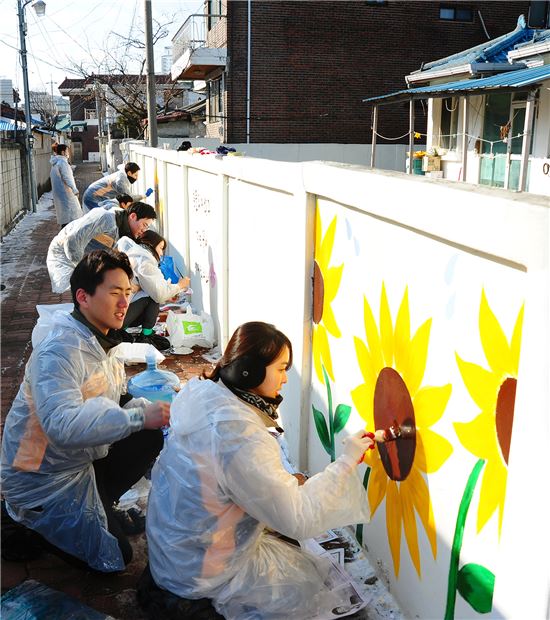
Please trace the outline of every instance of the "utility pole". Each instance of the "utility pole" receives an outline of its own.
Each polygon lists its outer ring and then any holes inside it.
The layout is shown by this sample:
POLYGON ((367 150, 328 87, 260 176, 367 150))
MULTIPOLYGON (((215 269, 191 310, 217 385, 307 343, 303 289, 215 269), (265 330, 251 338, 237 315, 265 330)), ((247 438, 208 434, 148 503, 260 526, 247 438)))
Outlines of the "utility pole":
POLYGON ((96 80, 94 83, 95 98, 96 110, 96 115, 98 123, 98 143, 100 154, 100 158, 101 168, 102 172, 107 172, 107 166, 103 131, 102 112, 102 102, 99 96, 100 83, 96 80))
POLYGON ((27 3, 23 3, 22 0, 18 0, 17 5, 19 26, 21 63, 23 76, 25 118, 26 150, 30 192, 31 198, 32 212, 36 213, 38 199, 35 178, 33 155, 32 152, 34 139, 32 135, 32 120, 30 106, 30 99, 28 79, 27 54, 26 43, 26 25, 25 21, 24 8, 27 3))
POLYGON ((157 124, 156 117, 156 96, 154 64, 154 56, 152 34, 152 11, 151 0, 144 0, 144 10, 146 54, 147 76, 147 104, 148 116, 149 146, 154 147, 158 146, 157 124))

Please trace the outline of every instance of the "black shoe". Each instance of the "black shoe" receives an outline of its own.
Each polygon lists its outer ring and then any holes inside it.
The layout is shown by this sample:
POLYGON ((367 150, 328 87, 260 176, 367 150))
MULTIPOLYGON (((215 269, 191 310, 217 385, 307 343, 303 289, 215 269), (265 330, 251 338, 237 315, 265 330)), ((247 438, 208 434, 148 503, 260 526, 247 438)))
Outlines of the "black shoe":
POLYGON ((134 336, 123 329, 116 330, 112 329, 109 333, 109 337, 118 342, 119 344, 125 342, 133 343, 135 340, 134 336))
POLYGON ((145 516, 136 508, 132 508, 127 511, 112 507, 112 513, 120 525, 123 531, 127 535, 136 535, 145 531, 145 516))
POLYGON ((169 341, 167 338, 154 334, 146 335, 142 333, 135 338, 135 342, 139 343, 143 343, 150 344, 158 350, 162 352, 169 350, 171 346, 169 341))

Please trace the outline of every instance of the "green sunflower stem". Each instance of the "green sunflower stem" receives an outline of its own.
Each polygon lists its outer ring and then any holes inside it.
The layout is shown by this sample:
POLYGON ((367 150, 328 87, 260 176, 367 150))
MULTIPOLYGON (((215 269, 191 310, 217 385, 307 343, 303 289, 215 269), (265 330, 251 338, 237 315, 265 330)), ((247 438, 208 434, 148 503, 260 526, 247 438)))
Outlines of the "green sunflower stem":
POLYGON ((466 519, 475 488, 482 469, 485 463, 485 459, 479 459, 475 465, 468 479, 460 504, 457 516, 455 531, 452 545, 448 581, 448 588, 446 606, 444 620, 453 620, 454 616, 456 600, 460 553, 462 545, 466 519))
POLYGON ((334 418, 333 411, 332 394, 331 390, 330 383, 327 373, 323 364, 322 365, 322 370, 327 391, 328 406, 329 426, 329 434, 331 455, 331 462, 335 462, 335 455, 334 432, 334 418))
MULTIPOLYGON (((363 546, 363 535, 364 525, 365 524, 361 523, 356 526, 356 537, 358 542, 360 546, 363 546)), ((363 486, 367 491, 368 483, 371 471, 371 467, 367 466, 363 479, 363 486)))

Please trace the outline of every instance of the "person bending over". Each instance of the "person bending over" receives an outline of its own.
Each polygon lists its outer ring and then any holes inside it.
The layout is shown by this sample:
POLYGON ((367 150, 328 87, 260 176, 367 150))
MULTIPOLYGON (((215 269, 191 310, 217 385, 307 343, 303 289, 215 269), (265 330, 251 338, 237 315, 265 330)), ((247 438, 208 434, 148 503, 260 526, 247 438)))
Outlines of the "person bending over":
POLYGON ((132 186, 137 180, 139 175, 140 167, 135 162, 127 162, 129 163, 119 165, 116 172, 101 178, 89 185, 83 195, 83 211, 87 212, 100 206, 100 202, 109 199, 114 199, 117 195, 124 194, 131 194, 133 197, 133 201, 139 201, 146 197, 150 192, 145 195, 132 194, 132 186))
POLYGON ((125 492, 143 476, 162 448, 163 442, 161 427, 169 422, 169 405, 165 403, 149 403, 143 399, 131 400, 122 408, 119 404, 125 385, 124 365, 110 352, 114 344, 108 336, 109 330, 121 328, 129 305, 132 271, 127 257, 118 251, 106 250, 89 253, 77 265, 71 277, 71 289, 74 305, 73 313, 57 312, 50 334, 34 349, 26 367, 25 377, 6 419, 2 442, 2 488, 6 508, 11 518, 38 533, 51 545, 95 570, 109 572, 122 570, 132 558, 132 549, 113 506, 125 492))
POLYGON ((82 258, 86 254, 93 250, 110 248, 114 246, 117 240, 123 236, 127 236, 133 239, 139 238, 156 219, 156 213, 153 207, 145 203, 136 202, 126 211, 118 209, 95 209, 64 227, 52 240, 49 247, 46 261, 53 293, 62 293, 68 289, 71 275, 76 265, 82 258))
POLYGON ((98 206, 105 209, 110 209, 114 208, 128 210, 134 201, 134 199, 128 194, 120 194, 113 199, 109 199, 101 201, 98 206))
POLYGON ((174 284, 165 279, 159 267, 160 259, 163 255, 166 248, 166 242, 164 238, 153 230, 147 230, 140 237, 136 243, 127 237, 122 237, 117 243, 117 249, 125 253, 129 257, 134 273, 133 286, 138 289, 132 299, 124 321, 124 327, 142 326, 142 332, 136 337, 135 341, 149 343, 161 350, 166 350, 171 346, 166 338, 153 334, 153 328, 157 320, 160 305, 165 303, 174 298, 189 287, 190 281, 188 277, 182 278, 174 284))
POLYGON ((143 575, 138 590, 139 601, 145 607, 163 591, 168 599, 177 596, 182 618, 190 617, 196 606, 210 599, 217 612, 227 619, 250 620, 254 619, 307 618, 349 603, 349 599, 327 589, 324 584, 330 569, 330 563, 270 534, 268 528, 294 540, 302 540, 319 535, 330 528, 369 521, 368 497, 356 469, 365 452, 374 443, 363 431, 347 438, 342 455, 322 471, 303 483, 283 467, 279 443, 270 430, 278 426, 277 409, 282 399, 280 391, 287 380, 287 372, 292 363, 292 347, 288 338, 273 326, 262 322, 249 322, 236 329, 215 369, 203 379, 192 378, 172 402, 171 433, 153 470, 146 525, 150 566, 143 575))

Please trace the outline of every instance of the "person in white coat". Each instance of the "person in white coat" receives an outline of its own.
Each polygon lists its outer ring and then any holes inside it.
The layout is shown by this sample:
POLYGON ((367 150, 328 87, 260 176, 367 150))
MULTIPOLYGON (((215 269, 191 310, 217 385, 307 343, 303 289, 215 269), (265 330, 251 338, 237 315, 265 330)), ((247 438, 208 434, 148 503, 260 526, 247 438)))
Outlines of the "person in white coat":
POLYGON ((50 159, 51 169, 50 176, 54 205, 56 213, 57 222, 63 227, 70 222, 82 216, 83 212, 77 197, 79 193, 75 183, 73 172, 68 160, 67 144, 60 144, 55 147, 56 153, 50 159))
POLYGON ((128 236, 136 239, 146 231, 156 218, 156 212, 152 206, 141 202, 136 202, 126 211, 119 209, 95 209, 63 228, 52 240, 48 249, 46 262, 52 286, 52 292, 61 293, 69 289, 71 275, 76 265, 86 253, 96 249, 112 248, 121 236, 128 236))
MULTIPOLYGON (((77 266, 71 278, 71 289, 75 310, 70 314, 59 311, 50 333, 34 350, 26 366, 24 380, 6 418, 2 441, 1 481, 6 510, 12 519, 42 536, 48 544, 47 548, 99 571, 110 572, 122 570, 132 557, 132 549, 114 505, 123 493, 142 477, 156 457, 163 444, 161 427, 169 422, 169 404, 150 403, 144 399, 130 400, 122 408, 119 403, 125 387, 124 365, 111 351, 117 343, 110 339, 109 332, 122 326, 131 290, 132 271, 127 257, 120 252, 99 250, 88 254, 77 266)), ((3 540, 2 555, 9 546, 12 556, 17 553, 17 541, 3 540)))
POLYGON ((329 528, 370 521, 367 495, 356 469, 373 442, 363 431, 346 439, 343 454, 322 471, 304 482, 284 468, 275 429, 278 425, 277 408, 282 399, 280 392, 292 362, 292 347, 287 337, 270 324, 251 322, 240 326, 232 336, 221 358, 208 378, 190 380, 172 402, 170 435, 153 469, 146 528, 150 561, 138 587, 138 599, 145 608, 163 591, 179 597, 176 607, 182 609, 181 618, 192 617, 197 606, 210 598, 216 611, 228 620, 299 618, 304 620, 350 602, 324 586, 331 564, 271 534, 270 529, 294 540, 302 540, 319 535, 329 528))
POLYGON ((141 326, 142 330, 134 341, 149 343, 161 350, 167 350, 171 345, 166 338, 156 336, 153 332, 161 305, 171 300, 189 287, 190 281, 189 277, 181 277, 177 283, 172 283, 165 279, 159 267, 159 262, 166 248, 166 240, 154 230, 146 230, 136 242, 127 237, 123 237, 117 242, 116 248, 128 255, 134 274, 133 284, 137 291, 133 297, 124 322, 124 327, 141 326))
POLYGON ((131 162, 124 164, 120 164, 116 172, 101 178, 88 186, 83 195, 83 208, 85 213, 95 208, 99 207, 101 202, 108 199, 114 199, 117 195, 126 194, 132 195, 134 201, 139 201, 148 196, 154 191, 150 188, 146 191, 145 195, 132 194, 132 186, 138 179, 140 168, 137 163, 131 162))

